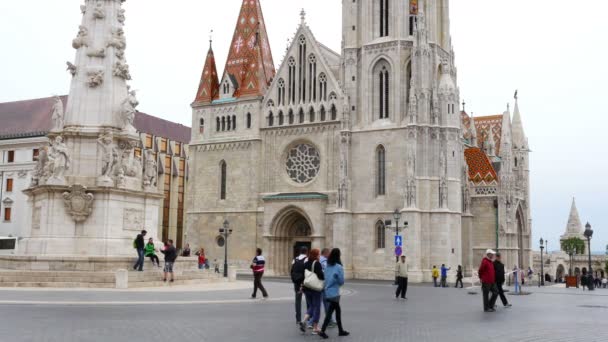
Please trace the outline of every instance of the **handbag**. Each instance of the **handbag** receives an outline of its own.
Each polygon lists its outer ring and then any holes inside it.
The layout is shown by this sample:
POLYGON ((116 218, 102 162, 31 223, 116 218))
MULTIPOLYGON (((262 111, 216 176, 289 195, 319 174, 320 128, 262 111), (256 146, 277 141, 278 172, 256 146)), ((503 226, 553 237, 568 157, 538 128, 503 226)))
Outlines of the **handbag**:
POLYGON ((324 281, 319 279, 315 272, 314 273, 314 268, 316 261, 314 261, 311 267, 313 271, 305 270, 305 278, 303 284, 303 286, 307 288, 315 291, 320 292, 324 290, 324 281))

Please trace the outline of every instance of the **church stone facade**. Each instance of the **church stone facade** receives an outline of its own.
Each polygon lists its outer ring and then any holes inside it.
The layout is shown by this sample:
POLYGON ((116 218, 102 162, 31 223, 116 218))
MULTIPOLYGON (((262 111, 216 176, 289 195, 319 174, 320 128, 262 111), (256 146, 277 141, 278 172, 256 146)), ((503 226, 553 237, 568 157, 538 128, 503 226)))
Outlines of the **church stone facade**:
POLYGON ((343 1, 343 40, 340 54, 317 41, 302 12, 300 24, 279 67, 275 69, 259 0, 243 0, 223 74, 218 74, 213 49, 209 50, 194 104, 187 205, 187 234, 190 245, 205 247, 210 258, 223 258, 223 240, 217 233, 225 219, 230 223, 229 254, 230 263, 246 265, 257 247, 263 248, 269 261, 267 273, 286 276, 296 247, 341 247, 347 275, 358 278, 391 278, 394 274, 393 228, 383 225, 397 210, 401 216, 399 226, 410 267, 410 281, 430 281, 432 265, 464 266, 468 272, 480 262, 482 249, 498 247, 505 250, 508 263, 530 264, 530 217, 527 157, 528 148, 517 106, 512 121, 509 110, 492 122, 491 117, 474 118, 461 111, 454 54, 449 33, 449 1, 405 1, 371 0, 343 1))

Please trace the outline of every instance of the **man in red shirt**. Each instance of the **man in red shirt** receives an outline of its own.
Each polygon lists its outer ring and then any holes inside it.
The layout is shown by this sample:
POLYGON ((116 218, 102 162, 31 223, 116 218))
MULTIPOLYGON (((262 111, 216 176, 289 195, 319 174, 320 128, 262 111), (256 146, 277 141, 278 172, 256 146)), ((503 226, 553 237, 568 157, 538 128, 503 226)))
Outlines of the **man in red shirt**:
POLYGON ((493 263, 495 256, 496 252, 490 249, 486 250, 486 257, 484 257, 479 268, 478 272, 481 283, 483 298, 484 312, 495 312, 494 305, 489 297, 491 291, 493 294, 495 291, 495 271, 493 263))

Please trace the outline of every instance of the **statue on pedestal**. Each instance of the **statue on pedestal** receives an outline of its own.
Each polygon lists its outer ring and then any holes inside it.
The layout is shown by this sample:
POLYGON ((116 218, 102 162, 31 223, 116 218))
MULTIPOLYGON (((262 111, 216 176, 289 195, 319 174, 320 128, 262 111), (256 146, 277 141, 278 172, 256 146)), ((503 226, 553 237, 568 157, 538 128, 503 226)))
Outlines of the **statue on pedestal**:
POLYGON ((123 130, 130 132, 137 132, 133 125, 136 109, 139 103, 137 99, 135 90, 129 90, 127 97, 123 101, 121 106, 121 110, 122 122, 123 130))
POLYGON ((102 135, 98 139, 98 143, 102 149, 102 166, 101 175, 98 182, 106 183, 109 185, 113 185, 112 179, 113 171, 118 161, 118 155, 116 149, 113 145, 113 138, 111 133, 102 135))
POLYGON ((144 188, 151 188, 156 187, 158 172, 158 167, 154 156, 151 150, 145 150, 144 168, 144 172, 143 179, 144 188))
POLYGON ((61 136, 57 136, 51 146, 48 154, 48 158, 50 166, 50 171, 51 175, 47 182, 47 183, 57 185, 63 185, 65 182, 65 171, 69 170, 71 161, 69 154, 68 149, 61 136))
POLYGON ((53 127, 51 131, 56 132, 60 132, 63 130, 64 124, 64 106, 62 101, 60 97, 55 95, 54 100, 55 102, 52 108, 52 115, 53 127))
POLYGON ((46 145, 45 147, 40 148, 36 165, 32 173, 32 177, 30 186, 32 187, 42 185, 44 185, 50 174, 48 159, 48 154, 46 145))

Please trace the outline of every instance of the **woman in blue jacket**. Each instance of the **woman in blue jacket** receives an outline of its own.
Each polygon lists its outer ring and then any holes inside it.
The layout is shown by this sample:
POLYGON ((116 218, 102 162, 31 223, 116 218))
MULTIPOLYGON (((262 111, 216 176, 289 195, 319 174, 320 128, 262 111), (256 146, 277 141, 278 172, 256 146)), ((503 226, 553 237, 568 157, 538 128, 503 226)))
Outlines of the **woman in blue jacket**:
POLYGON ((327 266, 325 270, 325 294, 326 298, 329 303, 329 307, 319 336, 326 340, 329 337, 325 332, 330 322, 332 315, 335 310, 337 323, 339 330, 339 336, 348 336, 350 333, 343 329, 341 318, 340 295, 340 287, 344 285, 344 270, 340 258, 341 254, 340 249, 336 248, 331 251, 327 261, 327 266))

